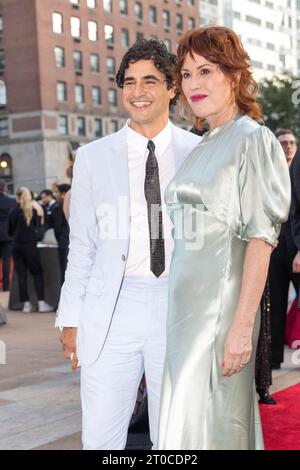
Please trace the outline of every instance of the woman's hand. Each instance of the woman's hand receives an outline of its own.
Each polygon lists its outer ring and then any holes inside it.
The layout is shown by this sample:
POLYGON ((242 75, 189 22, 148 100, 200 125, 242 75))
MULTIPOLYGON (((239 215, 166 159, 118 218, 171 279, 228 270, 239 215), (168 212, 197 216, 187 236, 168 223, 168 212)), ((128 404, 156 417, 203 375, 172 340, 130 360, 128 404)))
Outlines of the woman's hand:
POLYGON ((223 376, 229 377, 238 372, 249 362, 252 354, 252 336, 253 328, 248 326, 247 327, 233 324, 230 329, 227 335, 225 342, 224 355, 224 359, 222 362, 223 372, 223 376))

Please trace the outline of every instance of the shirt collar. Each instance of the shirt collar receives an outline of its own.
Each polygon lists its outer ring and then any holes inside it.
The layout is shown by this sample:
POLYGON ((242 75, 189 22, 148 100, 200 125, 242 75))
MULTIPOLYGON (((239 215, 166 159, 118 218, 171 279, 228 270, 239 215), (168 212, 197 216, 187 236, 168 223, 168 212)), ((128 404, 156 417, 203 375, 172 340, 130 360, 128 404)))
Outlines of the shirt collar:
MULTIPOLYGON (((152 140, 155 145, 155 151, 158 155, 162 155, 165 151, 168 146, 171 142, 172 129, 170 119, 165 127, 165 128, 160 131, 152 140)), ((126 123, 128 144, 135 147, 140 151, 144 148, 144 154, 147 150, 147 146, 149 139, 140 134, 131 128, 129 125, 130 119, 126 123)))

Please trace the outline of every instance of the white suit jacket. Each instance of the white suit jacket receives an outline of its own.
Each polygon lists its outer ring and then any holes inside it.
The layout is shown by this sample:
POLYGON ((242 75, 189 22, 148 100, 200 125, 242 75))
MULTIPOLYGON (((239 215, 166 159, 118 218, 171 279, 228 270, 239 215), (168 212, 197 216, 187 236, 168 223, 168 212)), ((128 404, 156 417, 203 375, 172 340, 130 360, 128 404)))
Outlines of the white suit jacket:
MULTIPOLYGON (((109 330, 124 274, 129 245, 130 217, 129 183, 127 149, 127 135, 126 126, 117 132, 83 146, 78 150, 74 167, 70 212, 70 247, 64 284, 62 288, 56 322, 57 327, 78 327, 77 342, 77 352, 80 362, 87 365, 95 362, 104 345, 109 330)), ((201 141, 200 137, 177 127, 172 124, 172 142, 175 160, 176 171, 190 152, 201 141)))

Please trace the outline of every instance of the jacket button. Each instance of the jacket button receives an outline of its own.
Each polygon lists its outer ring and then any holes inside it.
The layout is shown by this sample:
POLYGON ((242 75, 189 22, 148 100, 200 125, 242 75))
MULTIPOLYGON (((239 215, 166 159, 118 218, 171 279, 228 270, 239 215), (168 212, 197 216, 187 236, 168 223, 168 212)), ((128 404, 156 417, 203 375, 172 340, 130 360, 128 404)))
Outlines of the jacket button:
POLYGON ((122 255, 122 260, 125 261, 126 259, 125 255, 122 255))

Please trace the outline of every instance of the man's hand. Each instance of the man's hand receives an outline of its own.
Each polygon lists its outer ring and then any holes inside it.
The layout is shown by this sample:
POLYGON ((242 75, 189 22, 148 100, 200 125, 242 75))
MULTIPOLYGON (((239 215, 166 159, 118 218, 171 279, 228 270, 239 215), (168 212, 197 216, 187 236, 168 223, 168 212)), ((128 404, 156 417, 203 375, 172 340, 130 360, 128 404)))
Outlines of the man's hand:
POLYGON ((294 273, 300 273, 300 252, 298 252, 293 261, 293 263, 292 268, 294 273))
POLYGON ((72 362, 72 368, 73 372, 75 372, 78 366, 78 360, 77 356, 76 347, 77 327, 64 327, 60 335, 60 340, 63 346, 64 354, 65 358, 70 358, 72 362))

